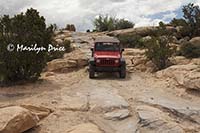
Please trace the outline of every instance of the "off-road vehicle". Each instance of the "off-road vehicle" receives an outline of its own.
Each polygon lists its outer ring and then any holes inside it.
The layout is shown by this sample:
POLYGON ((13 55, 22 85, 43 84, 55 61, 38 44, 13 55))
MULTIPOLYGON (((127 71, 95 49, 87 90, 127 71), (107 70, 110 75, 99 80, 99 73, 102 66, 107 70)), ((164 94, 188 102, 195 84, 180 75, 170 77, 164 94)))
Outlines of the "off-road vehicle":
POLYGON ((119 40, 115 38, 111 37, 97 37, 94 44, 94 48, 91 48, 92 54, 92 56, 89 62, 89 77, 91 78, 95 78, 95 73, 98 72, 118 72, 121 79, 126 77, 126 63, 124 58, 122 58, 122 53, 124 50, 121 46, 119 40))

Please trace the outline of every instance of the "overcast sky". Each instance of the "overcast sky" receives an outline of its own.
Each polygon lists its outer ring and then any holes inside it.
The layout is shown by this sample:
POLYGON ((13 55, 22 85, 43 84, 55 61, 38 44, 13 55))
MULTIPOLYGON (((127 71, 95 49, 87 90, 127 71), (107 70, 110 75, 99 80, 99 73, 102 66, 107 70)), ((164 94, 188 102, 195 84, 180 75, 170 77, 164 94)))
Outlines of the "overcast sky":
POLYGON ((156 25, 161 20, 165 22, 170 21, 173 17, 182 17, 181 11, 181 7, 187 3, 192 2, 200 5, 200 0, 0 0, 0 15, 7 14, 13 15, 14 14, 26 11, 26 9, 32 7, 36 9, 45 17, 48 24, 52 23, 56 23, 60 27, 65 27, 66 24, 71 23, 75 24, 79 31, 84 31, 87 29, 93 29, 93 24, 92 22, 94 18, 100 14, 108 14, 115 17, 120 18, 124 18, 131 21, 135 23, 137 27, 140 26, 156 25))

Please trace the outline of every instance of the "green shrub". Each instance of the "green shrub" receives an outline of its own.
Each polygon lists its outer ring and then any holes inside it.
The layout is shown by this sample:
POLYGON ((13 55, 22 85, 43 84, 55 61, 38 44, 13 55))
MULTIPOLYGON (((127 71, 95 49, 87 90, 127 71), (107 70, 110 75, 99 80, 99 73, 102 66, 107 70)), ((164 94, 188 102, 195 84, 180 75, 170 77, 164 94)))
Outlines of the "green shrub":
POLYGON ((199 30, 200 24, 200 9, 198 5, 194 5, 193 3, 189 3, 188 5, 183 6, 182 10, 184 15, 183 17, 185 18, 181 19, 178 19, 174 18, 171 22, 170 24, 173 26, 180 26, 182 27, 180 33, 181 31, 181 35, 182 37, 189 36, 191 38, 192 38, 196 36, 200 36, 200 28, 199 30))
POLYGON ((167 37, 164 36, 160 37, 151 37, 153 38, 145 42, 145 45, 147 49, 145 55, 146 53, 147 58, 149 59, 157 66, 158 70, 164 69, 164 68, 168 67, 169 58, 171 57, 174 51, 169 45, 170 41, 168 40, 171 40, 167 37))
POLYGON ((123 19, 118 19, 120 20, 115 20, 117 21, 116 24, 116 30, 124 29, 133 28, 135 24, 127 20, 123 19))
POLYGON ((100 15, 99 17, 94 20, 95 30, 101 32, 106 31, 110 31, 115 30, 115 19, 111 17, 105 16, 100 15))
POLYGON ((87 29, 86 32, 89 33, 91 32, 90 29, 87 29))
POLYGON ((99 15, 99 17, 94 20, 95 31, 103 32, 104 31, 110 31, 123 29, 132 28, 134 27, 134 23, 131 22, 127 20, 123 19, 117 19, 113 17, 109 17, 108 15, 104 16, 103 15, 99 15))
POLYGON ((200 24, 200 9, 198 5, 194 5, 193 3, 189 3, 189 4, 183 7, 183 9, 184 17, 187 23, 191 33, 190 36, 191 38, 197 36, 199 36, 200 34, 200 28, 199 30, 200 24))
POLYGON ((189 42, 185 42, 181 47, 181 51, 180 49, 181 55, 182 55, 188 58, 199 58, 200 56, 200 45, 193 45, 193 44, 189 42))
POLYGON ((67 23, 66 30, 70 31, 74 31, 75 33, 76 29, 74 24, 68 24, 67 23))
POLYGON ((64 54, 70 52, 71 50, 71 42, 69 40, 65 40, 62 44, 59 45, 59 47, 64 47, 65 49, 65 51, 55 51, 48 53, 48 61, 51 61, 55 59, 62 58, 64 54))
POLYGON ((144 43, 142 37, 138 35, 133 35, 129 34, 131 35, 122 35, 118 36, 118 38, 123 46, 123 47, 130 48, 144 48, 144 43))
POLYGON ((50 44, 53 33, 53 31, 52 27, 47 28, 46 26, 44 17, 40 16, 38 11, 31 8, 31 9, 26 10, 28 11, 24 15, 23 13, 13 16, 15 17, 10 18, 10 17, 6 15, 1 18, 0 19, 0 55, 0 83, 3 84, 7 84, 20 81, 34 81, 38 79, 42 71, 46 64, 47 59, 46 61, 47 52, 42 52, 36 53, 35 51, 29 52, 30 51, 25 51, 21 52, 16 50, 17 46, 17 44, 24 45, 31 47, 33 44, 37 44, 37 47, 48 47, 48 44, 50 44), (15 49, 14 51, 10 52, 7 49, 7 45, 11 43, 14 45, 15 49))

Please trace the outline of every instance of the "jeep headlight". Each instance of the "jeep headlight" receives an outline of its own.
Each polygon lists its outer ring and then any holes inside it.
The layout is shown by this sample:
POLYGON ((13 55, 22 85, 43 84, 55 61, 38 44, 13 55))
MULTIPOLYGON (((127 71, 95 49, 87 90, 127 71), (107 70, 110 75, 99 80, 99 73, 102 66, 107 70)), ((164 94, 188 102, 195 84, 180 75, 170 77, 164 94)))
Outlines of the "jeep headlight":
POLYGON ((115 63, 118 64, 119 62, 118 58, 116 61, 115 59, 115 63))
POLYGON ((97 58, 96 63, 100 63, 100 59, 98 59, 97 58))

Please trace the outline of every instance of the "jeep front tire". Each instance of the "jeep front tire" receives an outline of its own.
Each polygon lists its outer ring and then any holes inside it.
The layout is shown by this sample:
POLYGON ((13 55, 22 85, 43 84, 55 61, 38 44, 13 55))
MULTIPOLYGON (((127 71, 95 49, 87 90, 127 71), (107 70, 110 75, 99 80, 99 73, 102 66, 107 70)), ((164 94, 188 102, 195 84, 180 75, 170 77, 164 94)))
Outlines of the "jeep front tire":
POLYGON ((89 78, 91 79, 95 78, 95 75, 94 66, 90 64, 89 67, 89 78))
POLYGON ((126 65, 124 63, 121 67, 120 72, 119 71, 120 78, 125 79, 126 77, 126 65))

